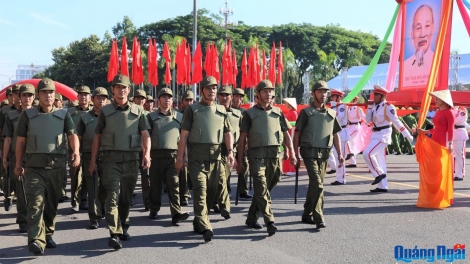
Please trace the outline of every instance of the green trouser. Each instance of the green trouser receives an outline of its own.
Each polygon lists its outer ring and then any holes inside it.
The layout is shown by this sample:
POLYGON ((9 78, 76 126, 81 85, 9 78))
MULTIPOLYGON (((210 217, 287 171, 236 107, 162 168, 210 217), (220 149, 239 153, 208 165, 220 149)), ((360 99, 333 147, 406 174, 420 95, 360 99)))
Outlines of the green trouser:
POLYGON ((188 174, 188 170, 185 166, 180 172, 179 186, 180 194, 180 201, 183 201, 184 199, 189 200, 190 196, 190 194, 188 184, 189 184, 188 180, 189 176, 188 174))
MULTIPOLYGON (((21 182, 19 181, 17 176, 15 176, 14 172, 14 168, 16 164, 16 158, 15 153, 11 153, 11 157, 9 164, 9 171, 10 179, 13 180, 13 184, 11 186, 11 190, 14 191, 17 198, 16 205, 18 216, 17 214, 16 223, 21 227, 26 227, 27 225, 27 211, 26 200, 25 202, 22 194, 23 192, 21 185, 21 182)), ((11 199, 9 200, 13 200, 13 195, 12 197, 11 193, 9 198, 5 193, 5 197, 11 199)))
POLYGON ((82 163, 83 177, 86 183, 88 192, 91 194, 88 200, 88 213, 90 221, 97 221, 99 222, 102 218, 102 209, 105 205, 106 198, 107 194, 105 189, 103 185, 102 177, 99 176, 102 175, 102 167, 100 161, 96 161, 98 172, 94 180, 94 190, 93 187, 93 175, 90 174, 89 169, 91 158, 91 153, 82 153, 82 163), (92 194, 94 191, 94 202, 92 199, 92 194))
MULTIPOLYGON (((238 181, 239 181, 237 185, 240 190, 237 190, 238 194, 238 195, 243 194, 248 194, 248 167, 249 169, 248 163, 248 159, 245 154, 245 156, 243 159, 243 168, 242 172, 238 174, 238 181)), ((235 157, 237 161, 238 159, 238 152, 235 157)), ((229 187, 229 183, 228 181, 228 185, 229 187)))
POLYGON ((280 180, 280 176, 276 172, 279 168, 279 159, 277 158, 249 158, 249 163, 250 173, 252 176, 254 192, 252 202, 248 212, 247 220, 250 222, 254 222, 258 220, 257 211, 262 212, 265 224, 267 224, 274 221, 274 216, 271 210, 271 198, 270 193, 280 180))
MULTIPOLYGON (((141 179, 141 184, 142 196, 144 207, 149 208, 150 204, 149 200, 150 182, 149 176, 146 169, 144 170, 142 166, 139 166, 140 173, 141 179)), ((139 164, 141 165, 142 164, 142 160, 139 160, 139 164)))
POLYGON ((402 149, 404 153, 413 153, 413 150, 412 143, 410 142, 406 139, 404 137, 401 133, 399 137, 401 143, 402 143, 403 146, 402 149))
POLYGON ((150 187, 149 198, 150 210, 158 212, 161 208, 162 202, 162 189, 163 181, 166 181, 166 185, 168 190, 168 195, 171 215, 173 216, 181 212, 180 200, 179 185, 179 178, 175 166, 176 154, 177 154, 175 150, 172 157, 166 157, 162 158, 157 155, 155 155, 158 150, 151 150, 151 159, 155 161, 151 164, 150 171, 150 187))
POLYGON ((212 228, 208 216, 209 209, 214 202, 216 195, 220 174, 220 168, 222 165, 220 160, 190 160, 188 168, 193 186, 194 214, 195 215, 193 223, 197 227, 200 232, 204 232, 206 230, 212 230, 212 228))
POLYGON ((391 144, 393 151, 394 151, 398 153, 401 153, 401 149, 399 145, 398 137, 398 133, 394 131, 393 131, 391 136, 392 142, 392 146, 391 144))
MULTIPOLYGON (((72 167, 71 165, 70 169, 71 187, 71 203, 72 207, 76 207, 74 206, 79 205, 82 199, 82 189, 83 187, 86 183, 81 182, 83 181, 81 166, 77 167, 72 167)), ((69 165, 73 164, 73 161, 69 160, 69 165)))
POLYGON ((230 201, 229 192, 227 186, 227 175, 231 175, 232 167, 228 164, 226 156, 222 156, 221 161, 219 182, 218 183, 216 195, 216 199, 214 199, 214 201, 213 205, 218 205, 221 210, 221 216, 225 217, 229 215, 230 211, 230 201))
POLYGON ((317 223, 324 222, 323 210, 324 192, 323 184, 326 171, 327 163, 328 159, 312 158, 303 158, 304 163, 308 173, 309 178, 309 182, 307 194, 305 203, 304 208, 303 216, 313 216, 313 220, 317 223))
POLYGON ((137 182, 139 165, 139 160, 129 160, 131 161, 117 162, 103 162, 103 173, 102 178, 103 184, 107 192, 107 196, 105 204, 106 212, 106 219, 111 235, 119 235, 128 230, 129 226, 129 211, 135 187, 137 182))
POLYGON ((49 169, 33 167, 26 167, 24 175, 25 179, 25 190, 28 201, 27 212, 28 238, 28 245, 35 241, 44 249, 46 242, 46 237, 52 237, 54 233, 57 213, 58 201, 61 194, 61 189, 63 182, 63 168, 57 168, 49 169))

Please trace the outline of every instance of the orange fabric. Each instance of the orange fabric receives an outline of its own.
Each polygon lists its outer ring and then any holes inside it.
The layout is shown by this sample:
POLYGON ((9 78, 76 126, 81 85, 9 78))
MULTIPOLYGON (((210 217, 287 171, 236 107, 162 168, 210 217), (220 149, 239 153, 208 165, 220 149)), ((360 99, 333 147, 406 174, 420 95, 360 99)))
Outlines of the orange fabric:
POLYGON ((419 164, 420 182, 419 194, 417 203, 417 207, 442 209, 448 207, 452 204, 453 196, 453 184, 452 161, 452 156, 448 149, 423 134, 419 134, 415 148, 416 152, 417 160, 419 164))

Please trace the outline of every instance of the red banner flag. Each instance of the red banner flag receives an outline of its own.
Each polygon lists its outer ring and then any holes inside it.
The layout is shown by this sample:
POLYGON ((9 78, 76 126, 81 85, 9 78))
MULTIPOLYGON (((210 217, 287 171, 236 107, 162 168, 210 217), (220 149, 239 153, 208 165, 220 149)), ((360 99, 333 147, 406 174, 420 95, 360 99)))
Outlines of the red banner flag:
POLYGON ((107 78, 108 82, 111 82, 116 75, 117 75, 119 66, 118 55, 118 49, 116 40, 112 40, 112 45, 110 57, 110 60, 108 68, 108 73, 107 78))
POLYGON ((233 50, 232 61, 232 65, 233 69, 232 70, 233 73, 232 84, 235 89, 237 86, 237 77, 238 73, 237 64, 236 50, 234 48, 233 50))
POLYGON ((218 83, 220 79, 220 73, 219 58, 218 49, 216 45, 214 43, 212 50, 212 58, 213 75, 217 81, 218 83))
POLYGON ((266 79, 267 75, 267 62, 265 50, 263 48, 262 56, 263 54, 263 60, 262 73, 261 77, 264 81, 266 79))
POLYGON ((185 56, 186 70, 185 83, 186 85, 190 85, 191 81, 191 69, 192 71, 191 54, 189 42, 186 47, 186 58, 185 56))
POLYGON ((133 47, 133 64, 132 79, 133 83, 137 85, 143 82, 143 69, 141 53, 140 46, 140 42, 137 41, 135 37, 134 36, 133 47))
POLYGON ((148 57, 148 81, 154 86, 158 84, 158 78, 157 63, 157 59, 156 42, 154 45, 154 41, 150 37, 149 41, 147 57, 148 57))
POLYGON ((282 82, 282 75, 284 71, 283 60, 282 42, 280 41, 279 53, 278 64, 278 73, 277 84, 281 84, 282 82))
POLYGON ((276 81, 276 50, 274 42, 273 41, 270 57, 270 61, 269 76, 269 80, 273 83, 277 82, 276 81))
POLYGON ((125 36, 124 36, 122 41, 121 60, 121 64, 120 73, 129 77, 128 61, 127 46, 127 41, 125 36))
POLYGON ((165 69, 165 71, 164 82, 169 86, 172 79, 170 68, 171 68, 171 60, 170 51, 168 45, 168 44, 165 40, 164 47, 162 53, 162 58, 166 59, 165 60, 166 71, 165 69))
POLYGON ((200 42, 198 42, 195 52, 193 56, 194 69, 193 70, 191 84, 195 84, 201 82, 203 78, 202 73, 202 50, 200 42))
POLYGON ((241 88, 245 88, 249 87, 248 83, 248 73, 247 66, 248 66, 246 54, 246 49, 245 47, 243 54, 241 64, 242 77, 241 80, 241 88))
POLYGON ((208 42, 206 50, 206 54, 204 64, 204 68, 206 76, 211 76, 213 75, 212 66, 212 44, 208 42))
POLYGON ((256 80, 254 84, 252 84, 256 86, 261 80, 261 75, 260 77, 261 72, 260 63, 260 56, 258 46, 258 44, 256 44, 255 53, 255 62, 254 68, 255 72, 254 73, 256 77, 256 80))

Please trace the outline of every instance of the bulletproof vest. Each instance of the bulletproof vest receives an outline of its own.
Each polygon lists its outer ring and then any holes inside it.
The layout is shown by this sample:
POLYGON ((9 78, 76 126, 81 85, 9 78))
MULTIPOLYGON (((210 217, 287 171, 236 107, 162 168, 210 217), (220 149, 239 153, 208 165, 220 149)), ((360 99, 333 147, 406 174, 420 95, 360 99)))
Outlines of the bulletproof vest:
POLYGON ((199 103, 196 103, 189 106, 193 112, 193 121, 191 129, 188 138, 188 142, 194 144, 204 143, 211 144, 221 144, 223 140, 224 121, 227 114, 225 109, 226 108, 220 105, 215 105, 210 106, 199 103))
POLYGON ((310 105, 309 107, 305 108, 304 110, 308 117, 308 121, 306 125, 302 130, 300 136, 300 146, 305 147, 327 148, 331 148, 333 144, 333 131, 336 112, 330 109, 326 109, 326 111, 322 112, 319 111, 310 105))
POLYGON ((98 117, 96 117, 90 112, 84 114, 80 117, 85 126, 85 130, 83 135, 82 136, 80 147, 82 153, 90 153, 92 149, 92 144, 94 139, 95 133, 94 133, 96 126, 98 122, 98 117))
POLYGON ((66 148, 64 136, 64 121, 67 114, 66 110, 58 109, 50 113, 41 113, 37 106, 29 109, 25 110, 25 114, 29 117, 29 124, 27 134, 26 153, 31 154, 66 154, 66 148))
POLYGON ((127 110, 116 110, 112 103, 101 108, 101 111, 104 115, 106 124, 102 132, 101 139, 101 150, 133 151, 131 152, 141 151, 141 135, 139 129, 139 119, 143 112, 143 108, 129 102, 127 110))
POLYGON ((11 111, 11 106, 7 105, 8 106, 3 106, 1 109, 1 113, 4 115, 11 111))
POLYGON ((279 108, 273 106, 271 109, 265 111, 261 110, 256 107, 252 107, 246 111, 251 120, 251 125, 250 129, 248 133, 248 148, 254 148, 272 146, 278 146, 282 144, 283 137, 280 124, 281 112, 279 108))
MULTIPOLYGON (((240 110, 234 109, 232 107, 231 111, 232 110, 231 112, 227 112, 229 122, 230 122, 232 129, 233 145, 236 146, 238 142, 240 135, 240 119, 242 118, 242 114, 240 110)), ((233 151, 236 152, 236 148, 234 148, 233 151)), ((223 140, 223 143, 225 143, 225 140, 223 140)))
POLYGON ((81 115, 82 115, 92 109, 93 108, 89 105, 87 109, 85 110, 80 110, 77 106, 75 107, 68 108, 67 111, 70 115, 71 116, 75 127, 77 125, 81 115))
POLYGON ((160 114, 160 110, 158 110, 147 114, 152 121, 151 125, 152 129, 151 138, 151 149, 168 149, 177 150, 180 137, 180 131, 179 131, 182 119, 182 114, 176 111, 172 111, 171 115, 165 116, 160 114))
MULTIPOLYGON (((16 110, 15 111, 11 111, 7 113, 8 118, 10 119, 13 125, 13 132, 15 132, 18 124, 18 119, 21 112, 20 112, 16 110)), ((17 138, 16 133, 14 133, 12 134, 11 143, 10 152, 14 153, 16 149, 16 144, 17 138)))

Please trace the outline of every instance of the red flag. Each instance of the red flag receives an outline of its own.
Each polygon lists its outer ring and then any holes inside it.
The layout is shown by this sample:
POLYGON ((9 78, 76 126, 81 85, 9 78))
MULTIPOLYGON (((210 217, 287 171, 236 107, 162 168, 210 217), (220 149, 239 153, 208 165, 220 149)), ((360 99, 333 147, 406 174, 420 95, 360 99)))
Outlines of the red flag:
POLYGON ((127 46, 127 41, 125 36, 124 36, 122 41, 121 60, 121 64, 120 73, 129 77, 128 61, 127 46))
POLYGON ((112 40, 112 47, 110 56, 110 60, 108 68, 108 77, 107 75, 108 82, 111 82, 116 75, 117 75, 119 66, 118 57, 118 49, 116 40, 112 40))
POLYGON ((229 80, 229 58, 228 54, 229 50, 229 40, 226 45, 225 44, 224 49, 222 57, 222 69, 223 67, 222 76, 222 85, 227 85, 230 83, 229 80))
POLYGON ((276 51, 274 42, 273 41, 270 57, 270 61, 269 76, 269 80, 273 83, 277 82, 276 81, 276 51))
POLYGON ((213 71, 213 75, 217 81, 217 83, 220 79, 220 75, 219 58, 218 49, 216 45, 214 43, 212 50, 212 58, 213 71))
POLYGON ((282 82, 282 74, 284 71, 283 61, 282 48, 282 42, 280 41, 279 53, 278 64, 278 73, 277 84, 281 84, 282 82))
POLYGON ((202 50, 200 42, 198 42, 195 52, 193 56, 194 69, 193 70, 191 84, 195 84, 201 82, 203 78, 202 75, 202 50))
POLYGON ((154 58, 155 61, 154 66, 154 76, 152 84, 155 86, 158 85, 159 81, 158 80, 158 51, 156 41, 155 39, 153 42, 153 52, 155 57, 154 58))
POLYGON ((263 53, 262 51, 263 56, 263 60, 262 73, 261 77, 264 81, 266 79, 267 73, 267 62, 265 50, 263 48, 263 53))
POLYGON ((154 45, 154 42, 151 37, 149 40, 148 51, 147 58, 148 56, 148 81, 154 86, 158 84, 158 80, 157 61, 157 57, 156 42, 154 45))
POLYGON ((248 65, 247 74, 246 83, 245 83, 247 87, 251 87, 256 81, 256 77, 254 75, 254 49, 255 48, 251 47, 248 59, 248 62, 247 67, 248 65))
POLYGON ((179 85, 183 84, 182 83, 182 75, 184 70, 182 69, 181 48, 181 44, 177 44, 175 55, 175 67, 177 68, 176 77, 176 83, 179 85))
POLYGON ((237 64, 236 51, 234 48, 233 50, 232 62, 233 70, 233 76, 232 83, 233 87, 237 87, 236 83, 237 79, 236 80, 238 73, 237 64))
POLYGON ((243 53, 241 65, 242 77, 241 84, 241 88, 246 88, 250 86, 247 84, 248 80, 248 76, 247 65, 248 65, 247 61, 246 52, 246 48, 245 48, 243 53))
POLYGON ((185 84, 188 85, 191 83, 191 70, 192 66, 191 59, 191 55, 190 46, 188 42, 186 49, 186 57, 185 62, 186 60, 186 71, 185 84))
POLYGON ((212 44, 210 43, 208 43, 206 49, 206 53, 204 65, 204 68, 206 76, 211 76, 213 75, 212 68, 212 44))
POLYGON ((133 47, 133 64, 132 79, 133 83, 137 85, 143 82, 143 73, 142 60, 140 46, 140 42, 137 41, 135 37, 134 36, 133 47))
POLYGON ((168 44, 165 40, 164 47, 162 53, 162 58, 166 59, 165 60, 166 71, 165 72, 164 82, 169 86, 172 79, 170 68, 171 68, 171 60, 170 51, 168 45, 168 44))
POLYGON ((256 80, 254 84, 252 85, 257 85, 261 80, 260 73, 261 75, 260 62, 259 55, 258 44, 256 44, 255 53, 254 60, 255 58, 254 65, 254 73, 256 77, 256 80))

